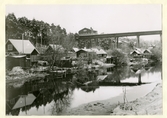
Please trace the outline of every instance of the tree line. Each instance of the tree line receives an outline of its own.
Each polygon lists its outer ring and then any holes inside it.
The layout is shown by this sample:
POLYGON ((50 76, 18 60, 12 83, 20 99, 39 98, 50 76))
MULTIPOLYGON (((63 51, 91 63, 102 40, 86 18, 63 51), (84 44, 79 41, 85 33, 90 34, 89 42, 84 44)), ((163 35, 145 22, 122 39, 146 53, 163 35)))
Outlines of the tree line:
POLYGON ((15 13, 9 13, 5 18, 6 24, 5 22, 6 37, 6 41, 9 39, 21 39, 23 38, 29 40, 36 46, 52 44, 62 45, 65 48, 70 50, 73 46, 77 46, 76 45, 75 37, 73 33, 67 33, 65 28, 61 28, 60 24, 56 26, 56 25, 52 23, 51 25, 41 20, 41 21, 35 19, 29 20, 29 19, 25 17, 15 18, 17 17, 13 14, 15 13))

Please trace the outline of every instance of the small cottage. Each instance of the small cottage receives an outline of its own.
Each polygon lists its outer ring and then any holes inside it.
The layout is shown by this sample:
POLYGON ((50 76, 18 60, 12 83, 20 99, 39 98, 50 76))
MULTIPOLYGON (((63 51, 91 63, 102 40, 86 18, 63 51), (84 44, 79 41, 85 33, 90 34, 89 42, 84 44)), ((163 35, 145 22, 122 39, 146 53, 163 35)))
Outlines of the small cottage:
POLYGON ((92 51, 94 50, 84 48, 83 49, 79 49, 76 53, 77 57, 84 59, 88 59, 89 55, 94 52, 92 51))
POLYGON ((100 58, 106 58, 107 57, 107 53, 102 49, 94 48, 90 49, 97 54, 96 55, 100 58))
POLYGON ((152 52, 148 49, 147 49, 143 51, 143 56, 146 58, 150 58, 152 56, 152 52))
POLYGON ((134 58, 141 58, 143 55, 142 50, 137 48, 131 52, 130 55, 134 58))
MULTIPOLYGON (((13 61, 16 59, 22 59, 20 60, 25 59, 25 61, 23 61, 28 63, 28 61, 30 65, 29 66, 34 64, 35 62, 36 64, 38 60, 38 56, 36 56, 40 53, 38 51, 29 40, 13 39, 9 39, 6 43, 6 59, 10 58, 10 61, 11 59, 11 58, 15 58, 15 59, 13 59, 14 60, 9 62, 11 62, 10 64, 15 62, 13 61), (23 56, 24 55, 26 56, 23 56)), ((21 64, 24 68, 24 65, 27 65, 28 66, 27 64, 21 64)))

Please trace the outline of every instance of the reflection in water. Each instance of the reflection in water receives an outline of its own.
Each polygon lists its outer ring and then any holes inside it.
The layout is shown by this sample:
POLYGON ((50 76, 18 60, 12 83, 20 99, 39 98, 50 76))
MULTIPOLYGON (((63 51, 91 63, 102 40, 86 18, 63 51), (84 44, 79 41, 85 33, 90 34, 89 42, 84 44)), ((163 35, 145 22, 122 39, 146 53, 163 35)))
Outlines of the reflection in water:
POLYGON ((25 83, 22 87, 16 89, 12 87, 11 86, 7 88, 7 100, 6 105, 7 103, 6 112, 7 114, 16 115, 17 115, 20 113, 25 111, 25 113, 35 106, 37 110, 41 107, 43 106, 44 112, 44 113, 41 114, 45 114, 45 107, 47 104, 52 102, 53 101, 55 102, 57 110, 55 111, 60 112, 65 106, 69 106, 70 102, 67 100, 70 99, 70 95, 73 93, 70 93, 70 89, 68 89, 68 85, 67 84, 62 82, 63 81, 56 81, 52 79, 47 82, 25 83), (22 95, 19 94, 21 93, 22 95))
POLYGON ((102 81, 99 83, 93 83, 89 86, 72 86, 70 83, 71 79, 67 80, 56 80, 51 78, 53 77, 48 77, 45 81, 28 82, 19 88, 15 88, 12 86, 7 86, 6 93, 6 114, 9 115, 39 115, 62 114, 68 108, 70 108, 75 107, 84 103, 86 103, 97 100, 102 100, 110 98, 118 95, 122 93, 126 92, 127 89, 131 88, 127 86, 134 86, 155 81, 161 79, 161 64, 158 64, 153 67, 146 67, 138 69, 135 68, 123 67, 118 68, 118 67, 108 69, 102 71, 106 71, 110 72, 107 77, 107 78, 102 81), (126 86, 123 90, 122 86, 126 86))

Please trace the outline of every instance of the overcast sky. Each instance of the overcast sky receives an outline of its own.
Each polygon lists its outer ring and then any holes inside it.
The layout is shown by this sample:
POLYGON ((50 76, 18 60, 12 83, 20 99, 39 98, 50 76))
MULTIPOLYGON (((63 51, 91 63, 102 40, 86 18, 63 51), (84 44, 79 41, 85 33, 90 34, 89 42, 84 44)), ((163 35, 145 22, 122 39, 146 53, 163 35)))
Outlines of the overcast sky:
POLYGON ((9 13, 14 13, 17 18, 25 16, 29 19, 33 19, 34 18, 37 20, 42 20, 50 24, 53 23, 56 25, 60 25, 61 27, 66 29, 68 33, 70 32, 75 33, 85 27, 89 28, 92 27, 93 29, 98 31, 98 33, 108 33, 121 32, 136 31, 157 30, 161 29, 161 6, 160 4, 154 5, 141 5, 137 4, 129 5, 123 5, 117 4, 119 5, 6 5, 6 15, 9 13))

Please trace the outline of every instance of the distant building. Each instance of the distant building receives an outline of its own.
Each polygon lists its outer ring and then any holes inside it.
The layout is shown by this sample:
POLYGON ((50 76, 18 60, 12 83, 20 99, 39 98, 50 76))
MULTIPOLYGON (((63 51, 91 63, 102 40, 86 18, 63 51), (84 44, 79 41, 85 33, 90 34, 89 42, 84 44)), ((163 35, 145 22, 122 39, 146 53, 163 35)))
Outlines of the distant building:
POLYGON ((107 54, 103 49, 93 48, 88 48, 90 49, 84 48, 80 48, 82 49, 76 48, 72 48, 75 50, 77 57, 87 58, 89 55, 89 54, 93 53, 97 55, 97 57, 101 58, 105 58, 107 55, 107 54))
MULTIPOLYGON (((78 41, 78 47, 83 48, 85 47, 90 48, 94 46, 96 46, 97 40, 91 39, 87 40, 87 39, 82 40, 84 39, 80 39, 76 40, 78 41)), ((98 34, 98 32, 97 31, 92 29, 93 28, 88 29, 90 28, 84 28, 79 31, 78 32, 79 37, 80 36, 87 35, 91 35, 98 34)))
POLYGON ((82 29, 78 32, 80 36, 81 35, 85 35, 92 34, 96 34, 99 33, 91 28, 89 30, 88 28, 84 28, 82 29))

